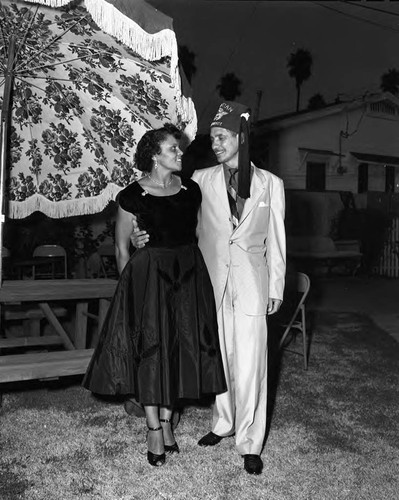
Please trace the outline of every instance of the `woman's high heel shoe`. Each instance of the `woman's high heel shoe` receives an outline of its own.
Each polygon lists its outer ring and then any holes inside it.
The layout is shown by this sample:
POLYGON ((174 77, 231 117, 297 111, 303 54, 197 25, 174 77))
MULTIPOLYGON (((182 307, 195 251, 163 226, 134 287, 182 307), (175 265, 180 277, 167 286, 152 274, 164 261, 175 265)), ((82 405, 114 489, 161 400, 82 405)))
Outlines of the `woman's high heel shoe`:
MULTIPOLYGON (((164 445, 165 451, 165 452, 170 453, 179 453, 180 451, 179 447, 176 441, 175 442, 175 443, 171 445, 164 445)), ((171 426, 171 419, 160 419, 160 422, 167 423, 169 423, 171 426)))
MULTIPOLYGON (((151 466, 160 466, 164 465, 165 461, 166 458, 165 453, 159 454, 152 453, 152 452, 148 450, 147 453, 147 459, 151 466)), ((157 431, 162 430, 162 426, 160 426, 156 428, 152 428, 148 427, 148 431, 157 431)), ((166 450, 166 445, 165 448, 166 450)))

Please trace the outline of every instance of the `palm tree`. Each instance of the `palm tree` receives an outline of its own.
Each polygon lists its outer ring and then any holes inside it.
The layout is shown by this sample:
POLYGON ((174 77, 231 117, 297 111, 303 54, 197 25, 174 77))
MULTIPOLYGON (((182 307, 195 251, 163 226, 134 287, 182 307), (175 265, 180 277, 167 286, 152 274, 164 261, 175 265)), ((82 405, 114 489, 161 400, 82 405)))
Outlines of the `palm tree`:
POLYGON ((380 89, 385 92, 389 92, 395 95, 399 95, 399 71, 394 68, 390 68, 387 72, 382 75, 380 81, 380 89))
POLYGON ((184 45, 185 46, 179 46, 178 49, 179 60, 181 64, 188 81, 191 85, 192 77, 196 74, 197 68, 195 63, 196 55, 195 53, 191 51, 188 47, 184 45))
POLYGON ((310 110, 315 110, 320 109, 326 106, 327 104, 322 94, 320 93, 316 93, 309 99, 307 109, 310 110))
POLYGON ((311 54, 308 50, 300 48, 295 52, 290 54, 288 58, 287 66, 289 69, 289 76, 294 78, 297 92, 296 109, 297 113, 299 111, 300 99, 300 93, 302 84, 312 75, 311 71, 313 62, 313 58, 311 54))
POLYGON ((220 96, 225 99, 230 101, 234 101, 237 97, 241 95, 241 89, 242 81, 233 73, 228 73, 221 77, 220 82, 216 87, 218 91, 220 96))

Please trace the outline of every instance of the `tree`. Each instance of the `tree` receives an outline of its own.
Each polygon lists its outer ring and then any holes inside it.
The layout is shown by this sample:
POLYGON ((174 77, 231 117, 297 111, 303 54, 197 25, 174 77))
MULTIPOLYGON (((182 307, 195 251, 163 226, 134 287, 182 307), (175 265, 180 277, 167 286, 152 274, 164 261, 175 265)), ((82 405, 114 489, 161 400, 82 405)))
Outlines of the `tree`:
POLYGON ((310 77, 313 63, 313 58, 311 54, 308 50, 302 48, 291 54, 288 58, 287 66, 289 69, 289 76, 295 79, 296 90, 297 92, 296 107, 296 111, 299 112, 301 85, 310 77))
POLYGON ((316 93, 309 99, 307 109, 310 110, 315 110, 320 109, 326 106, 327 104, 322 94, 318 93, 316 93))
POLYGON ((382 75, 380 81, 380 89, 385 92, 389 92, 395 95, 399 95, 399 71, 394 68, 390 68, 387 72, 382 75))
POLYGON ((196 55, 194 52, 190 51, 187 46, 179 46, 178 49, 179 60, 181 64, 188 81, 191 84, 193 76, 196 74, 197 68, 195 63, 196 55))
POLYGON ((240 86, 242 85, 242 81, 233 73, 228 73, 221 77, 220 82, 216 88, 218 91, 220 96, 225 99, 230 101, 234 101, 237 97, 241 95, 241 91, 240 86))

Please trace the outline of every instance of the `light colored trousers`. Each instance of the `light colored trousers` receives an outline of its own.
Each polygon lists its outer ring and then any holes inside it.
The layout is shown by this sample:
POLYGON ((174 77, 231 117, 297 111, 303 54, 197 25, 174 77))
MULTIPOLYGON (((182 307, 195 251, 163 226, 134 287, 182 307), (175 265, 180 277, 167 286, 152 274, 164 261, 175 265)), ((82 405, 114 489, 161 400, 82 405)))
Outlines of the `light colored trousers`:
POLYGON ((228 391, 217 396, 213 408, 213 432, 220 436, 229 436, 235 432, 236 448, 241 455, 261 453, 266 427, 267 395, 267 329, 266 316, 253 316, 245 315, 241 310, 237 300, 237 289, 230 271, 222 304, 218 312, 218 321, 220 345, 227 384, 228 391))

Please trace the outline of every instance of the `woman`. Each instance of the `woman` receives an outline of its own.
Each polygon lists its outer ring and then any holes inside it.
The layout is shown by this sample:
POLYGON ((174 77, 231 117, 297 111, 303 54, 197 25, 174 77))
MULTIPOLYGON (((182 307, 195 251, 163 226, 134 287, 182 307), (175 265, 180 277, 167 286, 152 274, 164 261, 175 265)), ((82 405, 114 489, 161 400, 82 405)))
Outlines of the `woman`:
POLYGON ((98 394, 130 394, 144 406, 148 429, 147 440, 149 464, 156 466, 164 465, 166 452, 180 452, 171 428, 171 418, 175 402, 181 398, 198 399, 205 393, 222 393, 226 388, 218 338, 216 313, 211 282, 201 254, 196 243, 197 213, 201 203, 201 191, 193 180, 182 181, 175 173, 181 171, 180 131, 170 123, 161 128, 147 132, 138 143, 135 157, 136 167, 146 175, 120 192, 116 229, 116 256, 120 279, 108 312, 101 335, 83 382, 84 387, 98 394), (130 238, 134 219, 150 234, 150 241, 145 248, 138 250, 130 257, 130 238))

